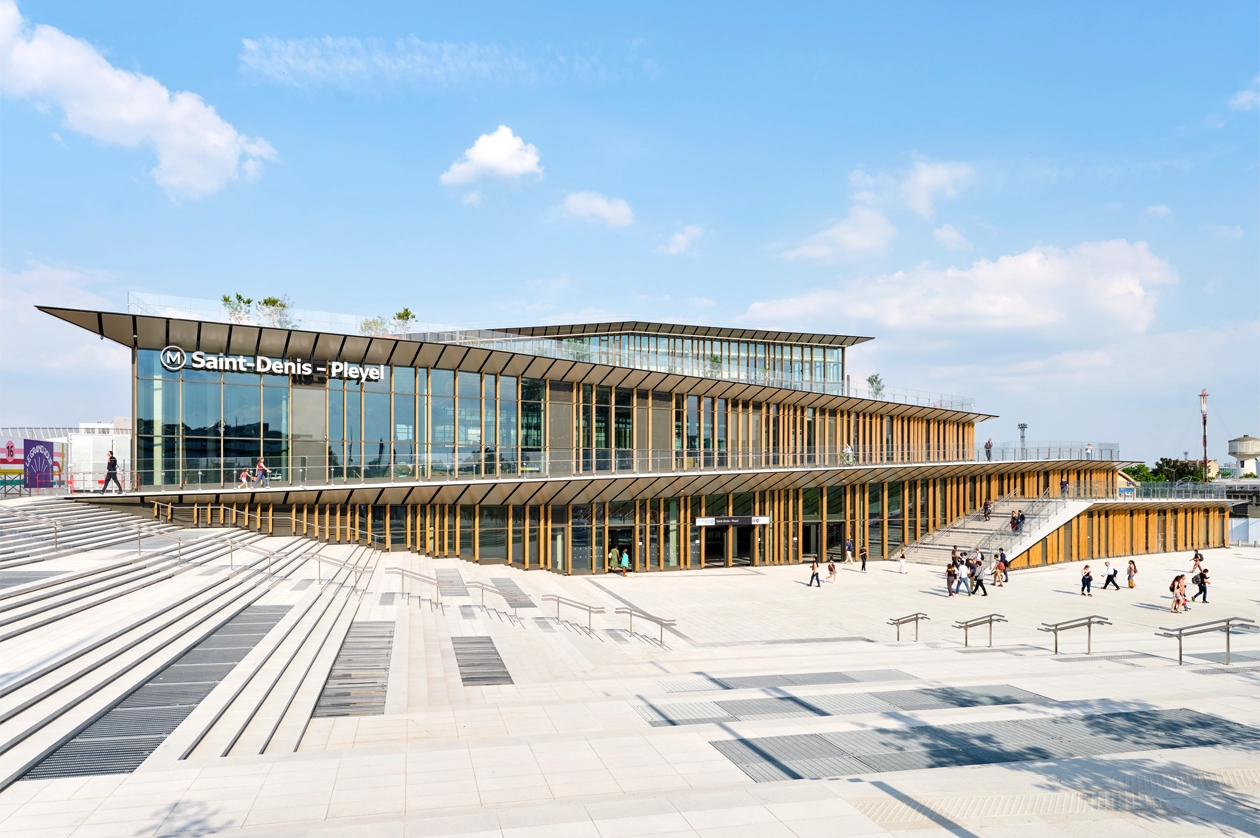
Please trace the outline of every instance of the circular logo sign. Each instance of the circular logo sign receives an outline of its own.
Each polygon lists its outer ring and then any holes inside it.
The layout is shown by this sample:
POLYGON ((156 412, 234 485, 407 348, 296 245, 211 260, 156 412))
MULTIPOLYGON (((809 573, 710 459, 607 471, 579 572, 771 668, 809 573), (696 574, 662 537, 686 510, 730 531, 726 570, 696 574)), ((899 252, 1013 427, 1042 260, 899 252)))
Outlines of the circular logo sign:
POLYGON ((186 354, 181 348, 174 346, 169 346, 160 351, 160 362, 164 369, 171 372, 178 372, 185 366, 186 360, 186 354))

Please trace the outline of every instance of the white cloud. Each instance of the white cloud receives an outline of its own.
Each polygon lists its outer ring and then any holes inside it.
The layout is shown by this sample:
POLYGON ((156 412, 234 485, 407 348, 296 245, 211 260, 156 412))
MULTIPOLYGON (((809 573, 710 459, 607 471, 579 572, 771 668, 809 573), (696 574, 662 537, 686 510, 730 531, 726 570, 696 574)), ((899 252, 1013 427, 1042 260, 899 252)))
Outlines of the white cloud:
POLYGON ((1238 239, 1243 237, 1244 233, 1243 229, 1237 225, 1231 225, 1213 224, 1210 223, 1201 225, 1204 229, 1223 239, 1238 239))
POLYGON ((606 196, 595 192, 583 191, 568 194, 562 206, 563 213, 588 222, 602 222, 611 227, 623 227, 633 224, 634 220, 632 210, 625 200, 606 196))
POLYGON ((462 203, 469 206, 480 206, 484 201, 483 195, 478 191, 474 191, 469 193, 462 199, 462 203))
POLYGON ((376 93, 385 88, 406 88, 429 93, 492 87, 523 87, 572 79, 582 82, 607 83, 645 75, 654 78, 660 75, 660 67, 650 54, 650 45, 641 39, 601 46, 597 51, 584 54, 561 54, 550 43, 507 48, 493 43, 426 41, 411 35, 391 41, 330 36, 294 39, 267 37, 244 39, 238 57, 241 74, 253 81, 306 90, 329 88, 358 93, 376 93))
POLYGON ((689 297, 686 301, 694 306, 705 308, 716 306, 716 301, 706 297, 689 297))
POLYGON ((1151 254, 1145 242, 1112 241, 1084 243, 1068 250, 1041 246, 993 261, 981 259, 964 268, 934 269, 922 268, 854 281, 838 288, 816 289, 800 296, 754 303, 742 320, 758 323, 789 324, 813 320, 865 320, 884 327, 945 332, 956 330, 1009 331, 1049 330, 1077 336, 1101 329, 1144 332, 1154 318, 1159 287, 1176 282, 1177 274, 1167 261, 1151 254))
POLYGON ((440 182, 447 185, 469 183, 488 175, 509 179, 519 179, 528 175, 542 176, 543 170, 539 164, 540 156, 536 146, 526 143, 505 125, 500 125, 494 133, 481 135, 467 151, 440 176, 440 182))
POLYGON ((64 127, 103 142, 130 148, 153 148, 159 163, 150 173, 158 184, 174 198, 197 198, 217 191, 237 179, 254 180, 260 175, 263 161, 276 160, 275 150, 265 139, 242 136, 195 93, 184 91, 173 94, 153 77, 112 67, 91 44, 46 25, 29 26, 12 0, 0 0, 0 77, 5 95, 30 100, 38 107, 57 107, 64 113, 64 127))
POLYGON ((964 250, 971 249, 972 245, 961 232, 956 229, 953 225, 946 223, 933 231, 936 241, 951 250, 964 250))
POLYGON ((0 268, 0 320, 6 327, 0 330, 0 354, 7 362, 0 366, 0 426, 28 425, 74 426, 80 421, 107 421, 115 415, 130 415, 130 350, 38 311, 35 305, 64 305, 80 308, 118 309, 119 290, 114 275, 104 271, 64 268, 32 263, 16 273, 0 268), (53 375, 58 386, 48 386, 53 375))
POLYGON ((1257 77, 1248 88, 1238 92, 1230 99, 1229 106, 1237 110, 1241 110, 1245 111, 1260 108, 1260 76, 1257 77))
POLYGON ((655 252, 671 255, 689 254, 695 255, 694 242, 705 232, 698 226, 690 225, 684 227, 672 235, 666 243, 655 248, 655 252))
POLYGON ((906 204, 911 210, 926 218, 933 216, 935 211, 934 202, 938 196, 954 197, 962 186, 972 178, 974 171, 968 164, 952 162, 942 163, 931 163, 921 160, 916 162, 902 184, 902 194, 906 204))
POLYGON ((1165 205, 1155 205, 1146 207, 1142 214, 1149 217, 1156 217, 1163 218, 1170 217, 1172 213, 1171 209, 1165 205))
POLYGON ((800 246, 780 254, 781 258, 789 260, 826 260, 841 256, 860 256, 878 253, 895 237, 897 230, 878 210, 865 206, 852 206, 847 217, 831 227, 814 235, 800 246))

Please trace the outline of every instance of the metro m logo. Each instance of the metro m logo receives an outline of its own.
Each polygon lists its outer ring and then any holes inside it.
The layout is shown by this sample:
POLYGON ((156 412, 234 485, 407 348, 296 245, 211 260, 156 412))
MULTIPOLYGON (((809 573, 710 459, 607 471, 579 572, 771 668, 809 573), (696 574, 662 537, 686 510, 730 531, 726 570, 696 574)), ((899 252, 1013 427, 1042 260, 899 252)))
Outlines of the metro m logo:
POLYGON ((160 351, 160 361, 163 368, 171 372, 178 372, 185 366, 186 360, 185 352, 181 348, 174 346, 169 346, 160 351))

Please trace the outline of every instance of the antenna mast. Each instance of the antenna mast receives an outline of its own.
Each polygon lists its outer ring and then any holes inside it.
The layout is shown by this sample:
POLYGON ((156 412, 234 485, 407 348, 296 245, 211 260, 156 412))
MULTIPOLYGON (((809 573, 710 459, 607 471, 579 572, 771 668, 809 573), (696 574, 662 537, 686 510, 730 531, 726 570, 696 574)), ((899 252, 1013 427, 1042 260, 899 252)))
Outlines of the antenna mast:
POLYGON ((1200 395, 1200 401, 1202 420, 1202 427, 1203 433, 1202 437, 1203 455, 1203 483, 1208 483, 1208 459, 1207 426, 1207 400, 1209 395, 1207 389, 1203 388, 1200 395))

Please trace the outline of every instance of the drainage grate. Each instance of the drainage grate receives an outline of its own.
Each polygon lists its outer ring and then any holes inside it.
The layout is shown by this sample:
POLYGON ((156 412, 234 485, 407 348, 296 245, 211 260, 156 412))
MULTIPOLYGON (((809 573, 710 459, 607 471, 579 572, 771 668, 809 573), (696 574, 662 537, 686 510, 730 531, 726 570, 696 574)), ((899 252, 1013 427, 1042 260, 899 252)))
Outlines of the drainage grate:
POLYGON ((362 621, 351 624, 311 717, 330 717, 380 715, 384 713, 394 626, 391 621, 362 621))
POLYGON ((54 576, 62 575, 62 571, 55 572, 45 571, 5 571, 0 573, 0 589, 19 586, 39 581, 54 576))
POLYGON ((659 727, 692 724, 879 713, 1018 704, 1045 704, 1049 699, 1024 690, 1004 685, 964 688, 941 688, 827 695, 771 697, 678 704, 637 706, 636 711, 653 726, 659 727))
POLYGON ((1197 674, 1207 675, 1242 674, 1256 672, 1260 672, 1260 664, 1254 664, 1252 665, 1234 665, 1191 670, 1197 674))
MULTIPOLYGON (((1232 651, 1230 657, 1231 661, 1256 662, 1260 662, 1260 651, 1232 651)), ((1190 656, 1219 664, 1224 664, 1226 657, 1225 652, 1209 652, 1205 653, 1195 653, 1190 656)))
POLYGON ((624 630, 613 629, 609 628, 610 629, 605 629, 605 633, 609 635, 616 643, 628 643, 629 639, 624 631, 624 630))
POLYGON ((803 673, 796 674, 716 677, 706 676, 696 679, 680 679, 661 682, 661 686, 669 692, 748 689, 780 687, 846 684, 851 683, 908 680, 918 680, 913 676, 895 669, 843 672, 803 673))
POLYGON ((476 610, 474 606, 470 605, 460 605, 459 608, 462 619, 475 619, 476 615, 476 610))
POLYGON ((435 575, 438 581, 439 594, 443 596, 470 596, 458 569, 435 569, 435 575))
POLYGON ((513 579, 506 577, 495 577, 490 580, 498 590, 511 599, 519 602, 518 608, 533 608, 537 607, 528 596, 517 584, 513 579))
POLYGON ((503 662, 491 638, 487 636, 452 637, 451 640, 463 686, 509 685, 514 683, 503 662))
POLYGON ((242 612, 125 697, 104 714, 29 770, 21 779, 39 779, 132 772, 138 767, 289 610, 288 606, 252 606, 242 612), (208 654, 214 661, 203 660, 208 654))
POLYGON ((546 618, 541 616, 534 618, 534 622, 542 631, 547 632, 554 633, 556 630, 553 624, 546 618))
POLYGON ((1118 661, 1157 657, 1146 653, 1133 652, 1129 653, 1093 654, 1065 656, 1053 656, 1052 660, 1067 663, 1071 663, 1095 661, 1118 661))
POLYGON ((379 605, 384 606, 389 606, 394 604, 395 594, 394 592, 388 592, 380 594, 379 605))
POLYGON ((1260 730, 1207 714, 1181 709, 1116 713, 875 730, 738 739, 710 742, 716 749, 757 782, 802 779, 907 770, 1067 758, 1172 748, 1247 744, 1260 746, 1260 730))
POLYGON ((317 580, 305 579, 295 583, 292 589, 294 591, 304 591, 317 580))

